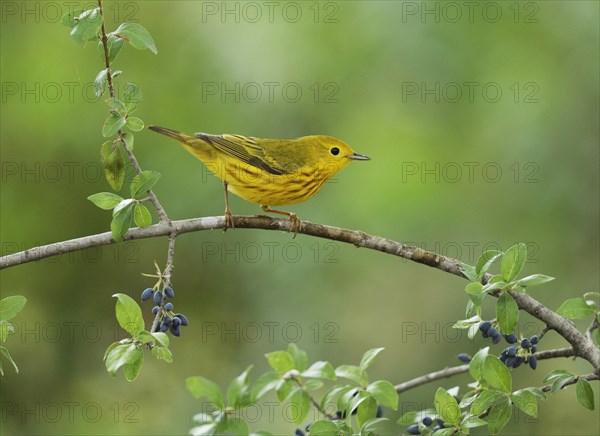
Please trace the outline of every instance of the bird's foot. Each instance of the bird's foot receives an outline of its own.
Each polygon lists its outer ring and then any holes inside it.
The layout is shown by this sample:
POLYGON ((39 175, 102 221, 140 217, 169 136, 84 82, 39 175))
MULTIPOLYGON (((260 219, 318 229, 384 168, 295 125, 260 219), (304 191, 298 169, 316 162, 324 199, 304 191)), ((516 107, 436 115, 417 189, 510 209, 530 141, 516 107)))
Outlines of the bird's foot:
POLYGON ((226 233, 228 228, 235 228, 233 217, 230 210, 228 208, 225 212, 225 217, 224 222, 223 233, 226 233))

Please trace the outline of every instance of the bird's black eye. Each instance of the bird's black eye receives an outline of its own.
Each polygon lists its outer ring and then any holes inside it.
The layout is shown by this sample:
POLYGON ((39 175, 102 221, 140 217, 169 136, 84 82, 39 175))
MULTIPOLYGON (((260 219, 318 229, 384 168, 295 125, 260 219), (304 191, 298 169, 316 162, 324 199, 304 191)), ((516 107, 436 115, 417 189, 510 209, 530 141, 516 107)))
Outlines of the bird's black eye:
POLYGON ((338 155, 340 151, 339 148, 335 147, 332 147, 330 151, 332 155, 336 156, 338 155))

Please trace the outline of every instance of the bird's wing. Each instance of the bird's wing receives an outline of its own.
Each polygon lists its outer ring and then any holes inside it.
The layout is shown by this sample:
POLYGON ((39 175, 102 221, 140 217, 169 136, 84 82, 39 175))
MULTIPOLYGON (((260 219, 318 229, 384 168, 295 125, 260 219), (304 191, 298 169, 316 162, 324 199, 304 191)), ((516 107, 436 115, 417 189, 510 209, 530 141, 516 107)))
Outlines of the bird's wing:
POLYGON ((263 149, 258 143, 256 138, 239 135, 213 135, 202 133, 196 133, 195 136, 205 141, 223 153, 255 167, 266 171, 275 175, 281 175, 287 173, 286 168, 280 165, 276 161, 265 156, 263 149))

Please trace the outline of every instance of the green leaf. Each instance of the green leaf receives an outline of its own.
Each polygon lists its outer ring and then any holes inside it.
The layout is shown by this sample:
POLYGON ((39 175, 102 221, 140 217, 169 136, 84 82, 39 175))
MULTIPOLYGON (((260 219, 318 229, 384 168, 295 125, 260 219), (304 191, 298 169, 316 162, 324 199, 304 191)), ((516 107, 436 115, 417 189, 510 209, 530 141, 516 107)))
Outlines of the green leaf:
POLYGON ((168 348, 169 344, 169 338, 167 334, 163 332, 155 332, 151 335, 154 336, 158 344, 168 348))
POLYGON ((133 202, 129 202, 123 207, 118 210, 117 209, 122 203, 126 202, 131 199, 124 200, 113 210, 116 211, 111 222, 111 230, 113 238, 116 242, 121 242, 125 236, 131 225, 132 216, 133 202))
POLYGON ((148 49, 157 55, 157 49, 154 41, 147 29, 137 23, 122 23, 114 33, 124 39, 133 47, 137 49, 148 49))
POLYGON ((27 302, 27 299, 23 296, 17 295, 7 297, 0 300, 0 320, 7 321, 13 318, 23 309, 27 302))
POLYGON ((303 390, 299 388, 296 388, 289 397, 289 416, 294 423, 298 424, 302 423, 308 414, 311 406, 310 396, 303 390))
POLYGON ((134 339, 139 342, 143 344, 150 344, 148 343, 155 344, 156 342, 156 338, 149 332, 145 330, 142 330, 136 335, 134 339))
POLYGON ((159 360, 163 360, 168 363, 172 363, 173 361, 173 357, 171 352, 167 347, 163 346, 156 346, 152 348, 152 354, 159 360))
POLYGON ((335 371, 336 376, 339 377, 352 380, 358 384, 365 387, 368 383, 368 378, 365 370, 357 366, 351 365, 340 365, 335 371))
POLYGON ((106 88, 107 80, 107 70, 103 68, 98 74, 95 79, 94 84, 94 92, 96 96, 100 97, 104 92, 106 88))
POLYGON ((475 428, 487 425, 489 423, 488 422, 476 416, 469 416, 464 419, 461 423, 460 427, 464 430, 465 429, 475 428))
POLYGON ((484 379, 492 386, 506 393, 510 393, 512 390, 512 380, 511 375, 508 369, 496 356, 488 355, 486 358, 484 365, 483 372, 484 379))
POLYGON ((346 416, 353 414, 356 409, 364 402, 372 398, 372 394, 364 390, 359 390, 357 394, 350 399, 346 408, 346 416))
POLYGON ((119 293, 112 296, 117 298, 116 307, 116 317, 120 326, 132 336, 136 336, 139 332, 144 330, 144 323, 140 307, 137 302, 127 295, 125 294, 119 293))
POLYGON ((586 302, 586 304, 594 310, 598 311, 600 307, 600 293, 596 292, 588 292, 583 295, 583 297, 586 302))
POLYGON ((474 355, 469 364, 469 371, 473 378, 478 381, 482 381, 483 377, 483 369, 485 361, 489 351, 489 347, 484 347, 486 348, 481 349, 474 355))
POLYGON ((273 369, 281 374, 284 374, 294 368, 294 361, 292 357, 289 352, 283 351, 275 351, 265 355, 270 365, 273 369))
POLYGON ((303 382, 304 388, 309 391, 314 390, 320 389, 324 384, 323 380, 317 379, 305 379, 303 382))
POLYGON ((241 417, 235 416, 225 415, 224 419, 221 423, 217 428, 218 434, 229 435, 235 435, 244 436, 249 435, 250 431, 248 425, 241 417))
POLYGON ((137 104, 143 100, 142 93, 140 88, 136 83, 128 82, 126 86, 126 90, 123 98, 125 103, 132 104, 137 104))
MULTIPOLYGON (((0 346, 0 354, 5 358, 12 364, 14 368, 16 373, 18 374, 19 372, 18 368, 15 362, 6 348, 2 346, 0 346)), ((4 376, 4 370, 3 372, 1 361, 0 363, 0 375, 4 376)))
POLYGON ((554 380, 554 381, 551 387, 551 393, 555 393, 561 390, 565 385, 571 381, 572 381, 573 377, 569 376, 563 376, 565 377, 560 377, 554 380))
POLYGON ((120 115, 119 113, 111 113, 105 122, 102 128, 102 135, 105 137, 109 137, 113 136, 125 125, 127 121, 125 117, 120 115))
POLYGON ((0 320, 0 342, 6 342, 7 339, 9 334, 14 333, 15 330, 13 325, 7 321, 3 320, 0 320))
POLYGON ((141 204, 136 204, 134 210, 134 221, 137 226, 142 227, 146 227, 152 225, 152 218, 150 213, 147 207, 141 204))
POLYGON ((447 422, 455 426, 460 422, 461 412, 456 399, 449 393, 441 387, 437 389, 434 400, 435 408, 439 415, 447 422))
POLYGON ((280 379, 275 389, 276 395, 279 401, 282 402, 286 400, 292 391, 292 388, 295 386, 291 380, 288 380, 280 379))
POLYGON ((486 389, 481 392, 473 402, 471 406, 470 413, 473 415, 479 415, 486 411, 489 407, 493 405, 498 399, 502 397, 506 397, 506 394, 496 390, 486 389))
POLYGON ((201 376, 194 376, 186 378, 186 386, 193 396, 197 399, 205 397, 218 409, 224 409, 225 405, 223 395, 219 387, 215 383, 208 379, 201 376))
POLYGON ((482 294, 483 292, 483 285, 479 282, 471 282, 465 286, 465 292, 469 295, 474 296, 478 296, 482 294))
POLYGON ((122 344, 116 346, 110 351, 105 360, 106 368, 110 375, 114 377, 119 368, 126 364, 135 362, 138 358, 138 352, 137 348, 135 344, 122 344))
POLYGON ((227 390, 227 399, 229 405, 235 407, 239 404, 239 400, 242 396, 249 388, 249 379, 248 375, 250 370, 252 369, 253 365, 250 365, 237 377, 232 380, 227 390))
POLYGON ((111 141, 107 141, 101 145, 101 160, 103 164, 105 176, 109 184, 113 190, 118 191, 121 189, 125 176, 125 162, 119 149, 118 144, 111 141))
POLYGON ((72 27, 70 34, 75 41, 80 44, 84 44, 88 41, 96 39, 100 30, 102 23, 102 18, 98 8, 94 8, 83 12, 76 18, 68 22, 76 22, 72 27))
POLYGON ((497 258, 501 256, 503 252, 496 250, 488 250, 483 252, 479 258, 476 264, 475 271, 478 277, 481 278, 487 271, 497 258))
POLYGON ((331 405, 336 403, 335 398, 348 392, 349 391, 354 389, 354 387, 349 385, 342 386, 338 385, 333 385, 323 396, 320 405, 321 409, 325 410, 329 410, 331 405))
POLYGON ((83 10, 84 9, 73 9, 61 16, 61 24, 71 28, 78 24, 78 17, 82 14, 83 10))
POLYGON ((552 371, 545 376, 542 383, 546 383, 552 380, 557 378, 568 377, 574 377, 572 376, 576 375, 569 371, 561 369, 557 369, 552 371))
POLYGON ((474 316, 468 319, 462 320, 458 320, 453 326, 453 328, 462 329, 470 328, 471 326, 476 325, 478 326, 481 322, 481 318, 477 315, 474 316))
POLYGON ((314 378, 334 380, 336 379, 335 371, 333 367, 329 362, 323 361, 318 361, 313 363, 309 368, 301 373, 302 377, 314 378))
POLYGON ((131 196, 135 198, 140 195, 145 195, 147 191, 151 190, 152 188, 157 182, 160 177, 160 173, 156 171, 143 171, 136 175, 132 181, 130 187, 131 196))
POLYGON ((376 417, 377 409, 377 401, 373 398, 368 398, 360 404, 357 409, 357 423, 359 427, 362 427, 364 423, 376 417))
POLYGON ((583 297, 579 297, 565 300, 562 305, 558 308, 556 312, 560 315, 566 318, 571 319, 584 319, 594 315, 595 311, 588 305, 583 297))
POLYGON ((595 407, 594 402, 594 393, 590 384, 588 381, 582 378, 579 378, 576 384, 576 391, 577 399, 581 405, 588 409, 593 411, 595 407))
POLYGON ((130 151, 134 150, 134 135, 131 133, 127 132, 123 132, 121 135, 121 139, 125 145, 126 149, 130 151))
POLYGON ((303 371, 307 368, 308 364, 308 360, 306 352, 298 347, 295 343, 289 343, 287 351, 292 358, 294 362, 294 369, 297 369, 299 371, 303 371))
MULTIPOLYGON (((109 61, 111 64, 113 63, 124 44, 124 40, 114 35, 108 35, 107 44, 108 51, 109 55, 109 61)), ((103 44, 101 40, 98 43, 98 51, 103 61, 105 56, 103 44)))
POLYGON ((94 194, 87 197, 93 204, 100 208, 104 210, 112 210, 120 203, 125 199, 116 194, 108 192, 102 192, 100 193, 94 194))
POLYGON ((251 398, 256 401, 260 399, 267 393, 275 388, 281 379, 279 374, 275 372, 269 372, 259 376, 252 386, 251 393, 251 398))
POLYGON ((373 396, 380 404, 393 410, 398 410, 398 395, 393 385, 389 381, 381 380, 372 383, 366 388, 367 392, 370 392, 373 396))
POLYGON ((112 109, 114 109, 121 112, 121 111, 124 112, 128 109, 127 108, 124 102, 116 97, 112 97, 107 100, 107 102, 108 106, 112 109))
POLYGON ((338 430, 336 424, 329 420, 320 420, 322 421, 317 421, 311 424, 309 428, 310 432, 310 436, 327 436, 338 435, 338 430))
POLYGON ((472 282, 476 282, 479 281, 479 277, 477 275, 474 267, 465 263, 459 262, 460 264, 460 268, 463 273, 463 274, 468 280, 472 282))
POLYGON ((531 393, 537 398, 541 400, 545 400, 547 399, 547 395, 539 388, 535 387, 529 387, 522 389, 531 393))
POLYGON ((135 132, 143 130, 144 126, 144 122, 139 118, 138 117, 128 116, 126 122, 127 128, 135 132))
POLYGON ((518 280, 516 285, 523 287, 530 287, 539 285, 553 280, 556 278, 542 274, 534 274, 518 280))
POLYGON ((490 282, 485 285, 484 284, 483 291, 486 292, 491 292, 503 289, 507 284, 507 283, 503 281, 499 281, 491 282, 490 280, 490 282))
POLYGON ((507 250, 502 257, 501 266, 502 277, 505 282, 510 282, 520 273, 527 259, 527 246, 523 243, 518 243, 507 250))
POLYGON ((399 425, 404 425, 406 426, 414 423, 417 419, 417 412, 415 411, 409 411, 405 413, 395 422, 399 425))
POLYGON ((135 380, 138 376, 141 370, 143 364, 144 358, 144 354, 141 349, 136 347, 136 350, 132 357, 130 361, 123 366, 124 374, 127 380, 131 382, 135 380))
POLYGON ((365 370, 372 364, 374 360, 378 355, 380 353, 385 349, 383 348, 375 348, 365 352, 362 357, 360 362, 359 367, 365 370))
POLYGON ((533 417, 533 418, 537 418, 538 408, 537 397, 531 392, 523 389, 513 393, 511 397, 512 402, 522 411, 527 414, 533 417))
POLYGON ((499 298, 496 305, 496 315, 500 328, 504 334, 510 334, 514 332, 514 329, 518 319, 519 311, 518 306, 515 300, 508 292, 503 292, 499 298))
POLYGON ((491 434, 496 434, 500 432, 508 422, 512 414, 512 409, 510 401, 507 397, 506 399, 491 408, 490 412, 488 415, 488 427, 491 434))
POLYGON ((380 424, 389 420, 386 418, 373 418, 363 423, 360 430, 360 434, 363 435, 382 434, 382 433, 379 429, 380 424))

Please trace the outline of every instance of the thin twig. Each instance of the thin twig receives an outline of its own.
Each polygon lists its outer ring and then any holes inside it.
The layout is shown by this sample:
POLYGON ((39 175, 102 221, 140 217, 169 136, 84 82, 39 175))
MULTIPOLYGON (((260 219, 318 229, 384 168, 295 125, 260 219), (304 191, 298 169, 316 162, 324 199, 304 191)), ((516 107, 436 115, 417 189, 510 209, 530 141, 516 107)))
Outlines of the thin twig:
MULTIPOLYGON (((588 381, 599 380, 600 380, 600 376, 599 375, 594 373, 584 375, 580 376, 575 376, 571 379, 562 385, 561 389, 562 389, 567 386, 577 383, 577 382, 580 378, 588 381)), ((540 389, 544 392, 548 392, 552 389, 552 384, 547 385, 543 386, 540 389)))

